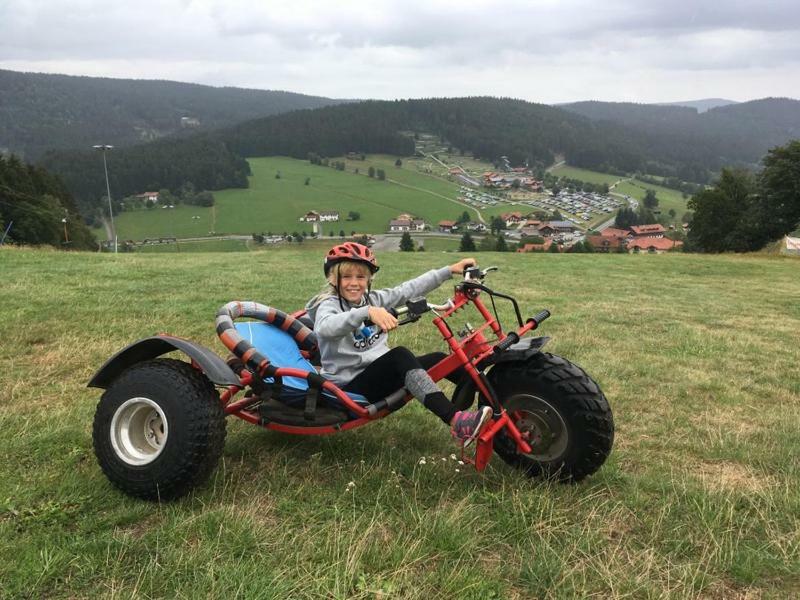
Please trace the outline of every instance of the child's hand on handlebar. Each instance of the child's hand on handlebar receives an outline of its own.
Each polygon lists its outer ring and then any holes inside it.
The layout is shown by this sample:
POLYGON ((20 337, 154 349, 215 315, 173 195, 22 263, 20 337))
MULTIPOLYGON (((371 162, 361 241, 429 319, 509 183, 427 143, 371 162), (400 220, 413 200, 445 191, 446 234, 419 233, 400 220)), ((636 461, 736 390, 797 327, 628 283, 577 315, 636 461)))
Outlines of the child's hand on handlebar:
POLYGON ((385 332, 387 332, 398 327, 398 319, 382 307, 370 306, 368 310, 369 320, 379 327, 385 332))
POLYGON ((477 263, 474 258, 465 258, 454 264, 449 266, 450 272, 453 274, 462 274, 466 268, 475 266, 477 263))

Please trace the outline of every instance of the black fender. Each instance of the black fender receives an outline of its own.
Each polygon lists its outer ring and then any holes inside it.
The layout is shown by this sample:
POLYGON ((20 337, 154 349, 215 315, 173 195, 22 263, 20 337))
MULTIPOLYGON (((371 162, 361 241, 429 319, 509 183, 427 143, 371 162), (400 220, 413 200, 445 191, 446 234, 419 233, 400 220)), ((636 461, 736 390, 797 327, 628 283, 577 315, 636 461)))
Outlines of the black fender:
POLYGON ((222 358, 212 351, 205 347, 188 340, 164 334, 143 339, 131 344, 118 352, 107 361, 95 374, 86 386, 105 389, 126 369, 135 364, 152 359, 175 350, 179 350, 183 352, 196 362, 211 382, 221 386, 234 386, 243 387, 240 380, 222 358))
MULTIPOLYGON (((523 362, 541 351, 544 346, 551 338, 547 336, 524 338, 502 352, 488 356, 478 364, 478 369, 482 373, 491 366, 499 363, 510 362, 523 362)), ((452 402, 458 410, 467 410, 472 404, 477 391, 477 387, 471 377, 462 378, 457 384, 452 397, 452 402)))

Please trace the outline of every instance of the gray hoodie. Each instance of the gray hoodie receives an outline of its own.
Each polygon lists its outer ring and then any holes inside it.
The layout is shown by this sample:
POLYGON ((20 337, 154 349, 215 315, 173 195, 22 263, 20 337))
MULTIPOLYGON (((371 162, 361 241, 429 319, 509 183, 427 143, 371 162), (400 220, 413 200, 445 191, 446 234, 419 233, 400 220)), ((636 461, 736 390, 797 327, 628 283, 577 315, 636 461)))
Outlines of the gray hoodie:
POLYGON ((389 350, 387 336, 378 326, 364 327, 364 321, 368 319, 369 306, 388 308, 396 307, 417 296, 422 296, 435 289, 452 277, 448 266, 429 271, 418 277, 391 288, 369 292, 369 303, 365 295, 359 303, 351 304, 342 298, 340 306, 340 297, 334 295, 313 306, 313 300, 305 307, 313 321, 320 351, 322 368, 320 373, 340 387, 350 382, 370 364, 389 350))

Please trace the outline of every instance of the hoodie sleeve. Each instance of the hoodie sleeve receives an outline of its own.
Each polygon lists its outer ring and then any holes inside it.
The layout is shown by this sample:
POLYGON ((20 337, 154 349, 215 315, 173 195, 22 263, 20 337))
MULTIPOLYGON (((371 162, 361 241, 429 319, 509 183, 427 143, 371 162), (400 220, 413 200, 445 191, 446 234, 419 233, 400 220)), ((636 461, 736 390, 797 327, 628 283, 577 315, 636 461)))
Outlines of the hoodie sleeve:
POLYGON ((386 308, 394 307, 399 305, 414 297, 422 296, 436 289, 452 277, 449 267, 441 267, 443 268, 431 270, 418 277, 405 282, 393 288, 389 288, 372 292, 370 296, 372 304, 386 308))
POLYGON ((359 327, 368 317, 369 306, 365 306, 342 311, 338 305, 338 299, 330 298, 322 302, 316 309, 314 329, 317 336, 325 338, 339 338, 351 333, 359 327))

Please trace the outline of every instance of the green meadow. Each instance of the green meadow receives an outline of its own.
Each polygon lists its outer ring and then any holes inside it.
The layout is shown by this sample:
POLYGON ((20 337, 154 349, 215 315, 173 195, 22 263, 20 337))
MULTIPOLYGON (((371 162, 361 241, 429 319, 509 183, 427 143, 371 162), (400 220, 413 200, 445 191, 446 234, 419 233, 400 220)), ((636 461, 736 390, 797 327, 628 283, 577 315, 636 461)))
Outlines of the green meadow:
POLYGON ((648 183, 634 179, 632 180, 623 182, 616 186, 613 191, 618 194, 625 194, 642 201, 648 189, 654 190, 659 201, 658 207, 665 216, 671 208, 676 212, 676 220, 680 220, 683 215, 687 210, 687 205, 688 199, 684 199, 681 192, 676 190, 648 183))
POLYGON ((592 171, 590 170, 564 165, 560 165, 550 170, 551 174, 561 177, 565 177, 582 181, 588 183, 599 184, 606 183, 610 186, 626 177, 592 171))
MULTIPOLYGON (((329 437, 291 437, 229 419, 224 454, 209 482, 178 502, 160 504, 135 500, 118 492, 103 476, 93 454, 90 427, 100 392, 85 385, 107 358, 131 342, 163 331, 187 337, 226 355, 214 332, 214 312, 229 299, 252 299, 286 310, 298 309, 322 284, 320 250, 307 245, 253 250, 244 264, 221 252, 158 254, 85 254, 1 247, 0 340, 0 597, 9 598, 566 598, 791 598, 800 588, 800 311, 800 260, 776 256, 479 254, 482 265, 499 265, 486 284, 517 297, 526 316, 546 307, 554 313, 540 331, 552 338, 546 349, 582 365, 601 385, 615 413, 616 441, 608 462, 581 484, 563 485, 528 479, 495 457, 482 475, 451 457, 457 451, 445 427, 416 402, 378 423, 329 437)), ((455 260, 452 254, 384 253, 375 286, 391 286, 423 271, 455 260)), ((428 318, 393 333, 393 341, 420 353, 446 349, 428 318)), ((277 159, 264 168, 282 164, 288 181, 299 174, 277 159)), ((451 292, 447 284, 429 297, 440 302, 451 292)), ((498 300, 502 321, 509 323, 510 309, 498 300)), ((335 171, 320 171, 334 182, 335 171)))
MULTIPOLYGON (((138 240, 169 237, 184 238, 265 233, 312 233, 312 224, 298 221, 308 211, 339 211, 340 221, 321 223, 322 236, 357 233, 382 233, 388 230, 388 222, 404 212, 425 219, 434 229, 440 220, 455 220, 466 210, 473 220, 482 219, 488 224, 494 216, 513 211, 530 212, 531 206, 501 203, 479 209, 455 202, 461 185, 447 179, 446 169, 427 158, 406 158, 400 167, 395 166, 396 156, 370 155, 364 160, 345 160, 345 172, 286 157, 249 158, 252 173, 248 189, 229 189, 215 192, 216 205, 210 208, 181 205, 126 212, 116 215, 115 222, 120 240, 138 240), (386 182, 368 176, 369 167, 386 171, 386 182), (360 220, 347 221, 350 211, 359 212, 360 220)), ((647 188, 656 190, 662 213, 674 209, 679 219, 686 210, 686 200, 675 190, 629 180, 616 185, 614 192, 642 200, 647 188)), ((561 165, 552 173, 594 183, 616 183, 620 177, 561 165)), ((447 160, 469 162, 473 170, 482 164, 472 159, 449 156, 447 160)), ((606 214, 589 221, 590 226, 605 220, 606 214)), ((105 232, 99 229, 95 231, 98 239, 106 239, 105 232)))
POLYGON ((403 213, 418 215, 434 225, 441 220, 455 220, 468 207, 454 202, 459 187, 451 182, 394 165, 394 159, 389 157, 371 157, 369 161, 347 161, 347 171, 341 171, 299 160, 281 157, 249 158, 252 173, 248 189, 231 189, 215 192, 216 205, 211 208, 178 205, 174 209, 158 208, 123 213, 117 216, 116 223, 119 239, 141 239, 166 236, 187 237, 231 234, 312 232, 312 225, 298 220, 309 211, 339 211, 340 221, 321 224, 323 236, 343 230, 349 235, 351 231, 373 233, 386 231, 390 220, 403 213), (388 181, 380 181, 367 175, 370 166, 385 169, 388 181), (346 221, 350 211, 361 213, 359 221, 346 221))

